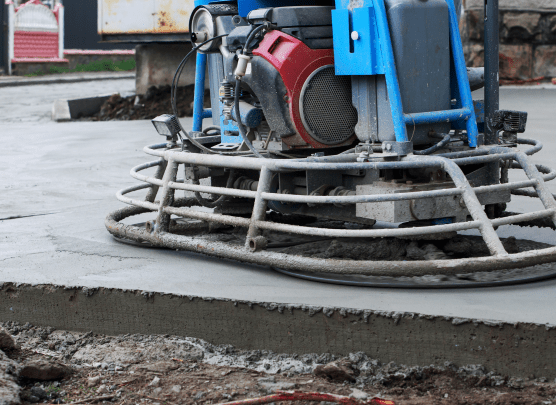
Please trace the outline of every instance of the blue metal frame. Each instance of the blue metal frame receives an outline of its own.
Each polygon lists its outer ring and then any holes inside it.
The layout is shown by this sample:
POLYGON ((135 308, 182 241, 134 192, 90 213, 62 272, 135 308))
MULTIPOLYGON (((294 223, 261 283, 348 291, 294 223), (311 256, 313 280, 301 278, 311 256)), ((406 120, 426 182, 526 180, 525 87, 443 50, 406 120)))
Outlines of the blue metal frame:
POLYGON ((202 127, 203 119, 212 117, 212 109, 204 109, 204 96, 205 80, 207 61, 208 56, 198 51, 196 59, 195 84, 194 94, 193 117, 193 125, 192 127, 193 131, 198 132, 202 131, 202 127))
POLYGON ((438 111, 408 114, 404 114, 393 49, 384 0, 364 0, 364 7, 348 11, 347 7, 349 2, 345 0, 336 0, 337 9, 333 13, 333 21, 336 73, 340 75, 365 75, 384 74, 386 80, 396 138, 396 142, 408 142, 407 125, 446 122, 454 122, 466 128, 470 147, 478 147, 478 131, 474 106, 471 94, 456 12, 453 0, 446 0, 449 11, 450 40, 453 57, 454 70, 457 82, 458 104, 455 109, 444 111, 438 111), (360 34, 360 39, 351 43, 350 33, 355 30, 360 34), (371 41, 377 29, 377 41, 371 41), (365 30, 361 29, 361 23, 367 24, 365 30))
POLYGON ((384 74, 384 65, 382 61, 382 56, 378 45, 379 37, 375 20, 374 7, 363 7, 351 10, 345 9, 337 9, 332 11, 333 33, 335 60, 335 71, 337 75, 369 75, 384 74), (355 41, 350 37, 353 31, 358 32, 359 38, 355 41))

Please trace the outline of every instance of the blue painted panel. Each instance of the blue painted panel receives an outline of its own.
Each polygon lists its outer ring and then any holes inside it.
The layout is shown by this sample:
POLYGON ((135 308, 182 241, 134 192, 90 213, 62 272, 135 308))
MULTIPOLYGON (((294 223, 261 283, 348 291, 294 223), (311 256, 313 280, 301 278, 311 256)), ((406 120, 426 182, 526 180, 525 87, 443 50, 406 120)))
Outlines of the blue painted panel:
POLYGON ((332 13, 335 61, 335 71, 337 75, 370 75, 383 74, 384 70, 379 43, 379 38, 377 28, 375 21, 375 11, 374 7, 364 7, 348 11, 347 9, 333 10, 332 13), (359 37, 356 41, 351 38, 351 32, 357 32, 359 37))
POLYGON ((221 140, 222 143, 241 143, 243 140, 239 132, 239 128, 235 124, 233 120, 225 120, 223 112, 223 106, 221 102, 219 108, 220 112, 220 116, 221 140))

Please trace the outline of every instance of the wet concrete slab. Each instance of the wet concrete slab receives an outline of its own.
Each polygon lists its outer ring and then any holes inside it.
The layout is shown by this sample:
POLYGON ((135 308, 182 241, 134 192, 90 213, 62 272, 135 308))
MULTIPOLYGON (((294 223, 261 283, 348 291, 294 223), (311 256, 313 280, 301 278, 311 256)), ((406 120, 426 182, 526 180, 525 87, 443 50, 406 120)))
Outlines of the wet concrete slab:
MULTIPOLYGON (((132 167, 150 159, 142 151, 143 146, 161 141, 149 121, 54 123, 44 119, 36 120, 12 119, 3 96, 1 124, 0 175, 0 283, 11 286, 51 285, 82 289, 104 288, 108 291, 138 291, 203 298, 300 306, 326 307, 419 314, 423 316, 448 317, 447 325, 452 325, 452 319, 494 320, 509 324, 556 325, 556 280, 520 286, 457 290, 417 290, 379 289, 331 285, 290 278, 266 268, 212 258, 193 253, 141 248, 120 243, 112 238, 105 229, 104 220, 107 213, 123 206, 115 197, 115 191, 137 183, 128 174, 132 167)), ((501 107, 529 111, 528 137, 540 139, 546 147, 534 158, 537 163, 553 165, 556 147, 552 122, 556 103, 556 90, 503 89, 501 107)), ((14 321, 12 295, 0 295, 0 317, 14 321)), ((534 230, 526 235, 544 242, 556 244, 554 233, 534 230)), ((42 299, 17 300, 19 306, 33 305, 37 314, 41 305, 55 305, 42 299)), ((529 209, 527 201, 515 200, 512 210, 529 209)), ((522 236, 526 234, 511 228, 501 228, 501 232, 522 236)), ((50 309, 42 322, 48 324, 48 317, 54 317, 55 309, 50 309)), ((82 324, 76 321, 75 328, 93 329, 82 324)), ((32 112, 33 104, 28 99, 26 108, 32 112)), ((12 97, 17 97, 16 88, 10 88, 12 97)), ((190 119, 184 119, 184 127, 190 125, 190 119)), ((60 293, 61 300, 67 301, 67 296, 60 293)), ((556 182, 550 189, 556 193, 556 182)), ((207 308, 198 313, 206 315, 207 308)))

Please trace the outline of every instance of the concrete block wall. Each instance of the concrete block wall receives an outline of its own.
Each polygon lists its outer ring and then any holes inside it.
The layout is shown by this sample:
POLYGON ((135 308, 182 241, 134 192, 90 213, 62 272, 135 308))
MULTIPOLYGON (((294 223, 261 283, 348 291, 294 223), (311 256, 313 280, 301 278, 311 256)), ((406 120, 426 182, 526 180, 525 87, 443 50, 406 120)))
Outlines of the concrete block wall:
MULTIPOLYGON (((171 84, 176 70, 182 60, 192 48, 191 43, 185 43, 181 44, 150 44, 140 45, 136 47, 136 94, 145 94, 149 87, 154 86, 159 87, 171 84)), ((186 65, 180 78, 179 86, 186 86, 194 83, 195 75, 195 55, 191 56, 186 65)))
MULTIPOLYGON (((556 77, 556 0, 500 0, 500 17, 499 21, 500 43, 500 78, 510 80, 524 80, 541 77, 550 78, 556 77)), ((464 4, 464 13, 460 22, 460 27, 468 65, 473 67, 484 66, 484 0, 467 0, 464 4)))

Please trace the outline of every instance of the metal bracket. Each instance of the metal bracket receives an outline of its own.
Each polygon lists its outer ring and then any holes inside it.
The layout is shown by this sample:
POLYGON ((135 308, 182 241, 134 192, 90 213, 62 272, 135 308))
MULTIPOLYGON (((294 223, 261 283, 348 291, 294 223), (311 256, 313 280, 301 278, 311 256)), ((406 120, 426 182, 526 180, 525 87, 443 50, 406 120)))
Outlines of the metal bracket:
POLYGON ((394 154, 401 156, 405 156, 413 152, 413 142, 409 141, 403 142, 390 141, 386 141, 382 143, 382 148, 385 153, 389 153, 394 154))

